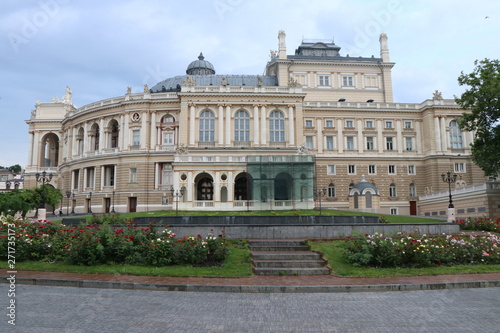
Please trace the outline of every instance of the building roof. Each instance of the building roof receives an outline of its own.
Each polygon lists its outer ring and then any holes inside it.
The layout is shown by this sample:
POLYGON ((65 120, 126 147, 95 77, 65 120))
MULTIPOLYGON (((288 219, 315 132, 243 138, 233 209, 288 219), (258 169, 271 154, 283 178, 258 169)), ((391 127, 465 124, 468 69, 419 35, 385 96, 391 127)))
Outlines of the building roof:
POLYGON ((188 66, 187 71, 186 69, 186 74, 193 75, 205 75, 216 74, 214 66, 209 62, 210 61, 205 60, 203 55, 200 51, 200 55, 198 56, 198 60, 192 61, 188 66))
POLYGON ((362 175, 362 180, 358 183, 353 186, 350 194, 354 194, 355 190, 358 190, 359 194, 364 195, 368 191, 373 193, 377 195, 379 195, 379 191, 377 187, 373 184, 367 181, 366 180, 364 175, 362 175))
POLYGON ((258 86, 259 84, 262 86, 277 86, 277 76, 253 75, 182 75, 166 79, 153 86, 150 90, 151 93, 158 93, 165 92, 180 91, 181 85, 183 85, 186 79, 189 77, 194 79, 197 86, 218 86, 222 85, 239 86, 258 86))

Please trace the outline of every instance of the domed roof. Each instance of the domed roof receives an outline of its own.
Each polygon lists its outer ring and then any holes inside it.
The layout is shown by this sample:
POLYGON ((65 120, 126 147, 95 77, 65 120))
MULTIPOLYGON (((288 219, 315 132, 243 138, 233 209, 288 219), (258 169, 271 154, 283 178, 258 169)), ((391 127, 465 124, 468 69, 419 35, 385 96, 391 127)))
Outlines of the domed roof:
POLYGON ((204 60, 204 56, 200 51, 200 55, 198 56, 198 60, 196 60, 190 63, 186 71, 186 74, 191 75, 206 75, 215 74, 215 70, 213 65, 208 61, 204 60))
POLYGON ((362 180, 358 183, 353 186, 351 190, 350 195, 352 195, 356 192, 357 192, 362 195, 366 194, 367 191, 371 192, 376 195, 380 195, 377 187, 373 184, 365 180, 365 175, 362 175, 362 180))

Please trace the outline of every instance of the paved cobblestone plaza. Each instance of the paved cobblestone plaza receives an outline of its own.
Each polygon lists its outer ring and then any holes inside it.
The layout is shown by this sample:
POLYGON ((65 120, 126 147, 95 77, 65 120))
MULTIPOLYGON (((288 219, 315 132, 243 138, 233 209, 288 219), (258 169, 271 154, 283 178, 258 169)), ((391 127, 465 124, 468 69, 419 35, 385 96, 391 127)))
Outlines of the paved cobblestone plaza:
MULTIPOLYGON (((314 332, 497 332, 500 325, 500 289, 494 288, 399 292, 326 293, 294 294, 273 294, 173 292, 76 288, 18 285, 16 289, 16 326, 7 325, 6 304, 2 304, 2 319, 0 331, 5 332, 42 333, 127 332, 314 332)), ((0 284, 1 295, 7 295, 8 284, 0 284)))

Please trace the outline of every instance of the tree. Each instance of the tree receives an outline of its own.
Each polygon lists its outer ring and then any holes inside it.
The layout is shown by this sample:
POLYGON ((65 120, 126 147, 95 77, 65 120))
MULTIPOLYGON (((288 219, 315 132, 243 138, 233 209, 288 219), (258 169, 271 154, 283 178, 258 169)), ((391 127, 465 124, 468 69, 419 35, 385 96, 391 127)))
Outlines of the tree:
POLYGON ((21 213, 23 218, 26 216, 27 212, 38 207, 40 201, 40 197, 36 191, 32 189, 26 189, 24 190, 17 190, 5 192, 0 193, 0 213, 7 215, 14 215, 18 212, 21 213))
POLYGON ((22 170, 22 167, 18 164, 16 164, 9 167, 6 167, 0 166, 0 169, 6 169, 10 171, 15 174, 20 174, 22 170))
POLYGON ((468 74, 461 73, 458 80, 460 86, 465 85, 469 87, 461 96, 455 99, 460 106, 469 112, 464 112, 458 122, 461 129, 469 131, 475 131, 474 141, 471 145, 471 152, 473 161, 484 171, 485 176, 496 176, 500 171, 500 60, 490 60, 486 58, 480 61, 476 60, 474 63, 475 67, 472 73, 468 74))

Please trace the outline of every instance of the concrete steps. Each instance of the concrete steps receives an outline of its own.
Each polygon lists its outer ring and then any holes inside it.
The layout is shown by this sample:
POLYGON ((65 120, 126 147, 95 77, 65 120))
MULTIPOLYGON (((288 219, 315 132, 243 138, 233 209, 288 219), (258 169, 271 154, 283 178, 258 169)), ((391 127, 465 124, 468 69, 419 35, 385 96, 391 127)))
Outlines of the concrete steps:
POLYGON ((310 251, 309 246, 305 245, 303 240, 249 240, 249 245, 253 262, 253 270, 256 275, 326 275, 330 274, 330 269, 326 267, 327 263, 319 253, 310 251))

